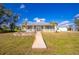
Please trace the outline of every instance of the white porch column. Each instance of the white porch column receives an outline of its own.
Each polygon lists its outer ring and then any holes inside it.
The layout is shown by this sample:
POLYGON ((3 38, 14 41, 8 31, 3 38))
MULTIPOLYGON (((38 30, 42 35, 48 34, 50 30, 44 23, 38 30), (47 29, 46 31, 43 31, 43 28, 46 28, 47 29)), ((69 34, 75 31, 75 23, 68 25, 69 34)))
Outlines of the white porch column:
POLYGON ((55 26, 55 31, 57 31, 57 26, 55 26))
POLYGON ((34 26, 32 26, 32 31, 34 31, 34 26))
POLYGON ((45 26, 43 26, 43 30, 45 31, 45 26))

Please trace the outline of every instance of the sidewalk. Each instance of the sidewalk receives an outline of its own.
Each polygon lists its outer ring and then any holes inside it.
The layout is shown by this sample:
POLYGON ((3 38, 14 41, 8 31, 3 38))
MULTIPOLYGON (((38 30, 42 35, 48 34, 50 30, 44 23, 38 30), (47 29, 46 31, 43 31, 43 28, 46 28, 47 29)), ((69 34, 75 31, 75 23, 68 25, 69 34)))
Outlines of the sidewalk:
POLYGON ((40 31, 37 31, 35 36, 35 40, 32 46, 32 48, 46 48, 46 46, 42 37, 42 35, 40 31))

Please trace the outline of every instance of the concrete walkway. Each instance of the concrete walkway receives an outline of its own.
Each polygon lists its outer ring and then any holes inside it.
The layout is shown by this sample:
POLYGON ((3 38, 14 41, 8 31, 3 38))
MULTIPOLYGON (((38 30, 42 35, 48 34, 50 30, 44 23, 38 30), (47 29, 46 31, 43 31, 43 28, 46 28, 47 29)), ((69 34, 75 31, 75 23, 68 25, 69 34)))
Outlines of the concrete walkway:
POLYGON ((42 37, 42 35, 40 31, 37 31, 35 36, 35 40, 32 46, 32 48, 46 48, 46 46, 42 37))

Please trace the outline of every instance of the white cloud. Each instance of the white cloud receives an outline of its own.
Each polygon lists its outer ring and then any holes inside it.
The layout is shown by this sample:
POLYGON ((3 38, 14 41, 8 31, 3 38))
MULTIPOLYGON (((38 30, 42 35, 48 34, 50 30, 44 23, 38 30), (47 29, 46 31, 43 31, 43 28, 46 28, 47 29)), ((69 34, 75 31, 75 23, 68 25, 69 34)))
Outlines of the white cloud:
POLYGON ((21 9, 25 8, 25 5, 23 4, 22 3, 20 7, 21 9))
POLYGON ((45 20, 45 18, 39 18, 37 17, 33 19, 37 22, 42 22, 40 21, 44 22, 45 20))
POLYGON ((22 22, 23 23, 29 20, 27 19, 29 18, 24 18, 22 22))
POLYGON ((28 23, 32 23, 32 21, 28 21, 28 23))
POLYGON ((38 17, 36 17, 35 16, 34 21, 37 21, 38 19, 38 17))
POLYGON ((27 21, 28 21, 28 18, 25 18, 22 20, 27 21))
POLYGON ((63 26, 71 24, 70 23, 70 21, 64 21, 60 23, 59 22, 58 26, 63 26))
POLYGON ((43 21, 45 21, 45 18, 40 19, 43 21))
POLYGON ((22 24, 28 21, 28 18, 24 18, 22 22, 22 24))
POLYGON ((75 16, 75 17, 79 17, 79 14, 78 14, 76 15, 75 16))

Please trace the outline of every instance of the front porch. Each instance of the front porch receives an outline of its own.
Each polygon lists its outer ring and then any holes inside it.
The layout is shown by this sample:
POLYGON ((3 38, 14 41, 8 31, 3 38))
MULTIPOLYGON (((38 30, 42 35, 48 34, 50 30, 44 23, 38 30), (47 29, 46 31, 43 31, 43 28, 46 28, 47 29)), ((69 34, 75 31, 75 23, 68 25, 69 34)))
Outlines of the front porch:
POLYGON ((49 25, 35 25, 33 26, 27 26, 27 30, 30 31, 54 31, 56 29, 49 25))

